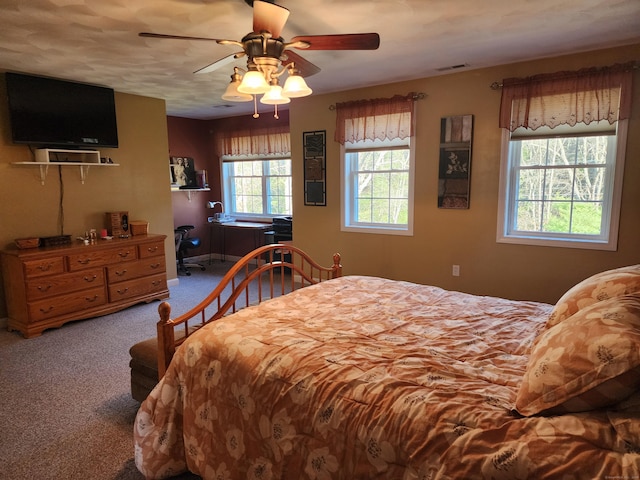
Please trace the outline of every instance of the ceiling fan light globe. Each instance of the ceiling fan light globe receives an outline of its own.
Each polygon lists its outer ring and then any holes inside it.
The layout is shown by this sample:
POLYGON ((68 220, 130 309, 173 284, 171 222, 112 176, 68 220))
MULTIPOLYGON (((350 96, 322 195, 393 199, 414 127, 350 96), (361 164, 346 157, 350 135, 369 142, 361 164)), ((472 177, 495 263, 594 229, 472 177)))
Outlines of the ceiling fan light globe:
POLYGON ((238 87, 238 92, 246 94, 262 94, 267 92, 270 90, 270 86, 261 72, 255 70, 251 70, 246 73, 243 77, 242 81, 238 87))
POLYGON ((312 90, 308 86, 302 77, 298 75, 290 75, 286 80, 284 85, 282 94, 289 98, 298 98, 310 95, 312 94, 312 90))
POLYGON ((233 82, 230 82, 221 98, 226 101, 239 102, 245 102, 250 101, 253 99, 252 95, 239 92, 238 87, 241 81, 237 81, 233 82))
POLYGON ((277 105, 290 103, 291 99, 282 95, 282 87, 276 85, 272 85, 269 91, 264 94, 260 101, 261 103, 271 105, 277 105))

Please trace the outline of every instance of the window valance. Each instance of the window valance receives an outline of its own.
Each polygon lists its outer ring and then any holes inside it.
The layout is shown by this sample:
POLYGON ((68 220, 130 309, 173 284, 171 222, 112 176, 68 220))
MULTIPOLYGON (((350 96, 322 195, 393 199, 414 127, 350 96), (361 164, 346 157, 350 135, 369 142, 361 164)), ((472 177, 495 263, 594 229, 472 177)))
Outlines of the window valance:
POLYGON ((344 145, 346 141, 353 143, 365 140, 383 140, 404 139, 413 135, 413 123, 412 119, 414 108, 415 94, 410 94, 405 96, 399 95, 389 98, 383 98, 336 103, 336 110, 337 114, 336 123, 335 140, 344 145))
POLYGON ((528 128, 534 130, 542 126, 552 128, 564 124, 573 126, 577 123, 589 124, 593 121, 607 120, 610 124, 629 117, 631 108, 632 63, 596 68, 587 68, 576 71, 565 71, 522 78, 511 78, 503 80, 503 84, 499 126, 513 131, 520 127, 528 128))
POLYGON ((227 155, 233 156, 246 155, 266 155, 289 154, 291 150, 290 133, 288 124, 285 126, 279 126, 255 128, 245 128, 219 132, 216 135, 220 156, 227 155))

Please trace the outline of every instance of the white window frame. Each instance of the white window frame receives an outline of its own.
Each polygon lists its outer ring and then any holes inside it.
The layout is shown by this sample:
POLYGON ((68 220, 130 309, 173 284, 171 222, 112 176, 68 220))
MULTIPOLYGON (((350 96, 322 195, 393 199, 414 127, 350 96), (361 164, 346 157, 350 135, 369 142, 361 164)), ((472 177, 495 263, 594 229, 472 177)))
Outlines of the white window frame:
MULTIPOLYGON (((513 191, 516 181, 512 173, 510 153, 511 149, 511 132, 503 128, 502 139, 500 179, 499 188, 497 228, 497 242, 502 243, 540 246, 617 251, 619 223, 628 125, 628 120, 619 120, 617 124, 615 150, 615 164, 611 168, 607 184, 609 189, 608 201, 603 204, 603 221, 605 225, 601 237, 572 234, 538 234, 530 232, 515 232, 509 230, 509 217, 514 211, 515 196, 513 191)), ((581 136, 583 125, 577 129, 575 136, 581 136)))
MULTIPOLYGON (((287 213, 264 213, 260 214, 254 213, 236 212, 234 206, 236 200, 232 197, 233 193, 233 188, 231 184, 231 179, 225 174, 225 164, 243 161, 259 161, 282 160, 289 160, 291 163, 291 172, 293 167, 292 159, 290 155, 249 155, 235 156, 223 155, 220 164, 220 173, 223 202, 225 213, 235 218, 249 221, 254 220, 258 221, 267 219, 270 220, 275 217, 284 216, 291 216, 293 208, 293 175, 291 175, 291 212, 287 213)), ((263 206, 268 205, 268 189, 266 184, 268 176, 262 176, 263 192, 263 206)))
POLYGON ((414 214, 415 154, 415 143, 412 136, 404 140, 384 141, 366 141, 355 144, 346 143, 340 147, 341 193, 341 231, 374 234, 383 234, 409 236, 413 236, 414 214), (355 192, 351 181, 352 173, 347 157, 350 145, 355 150, 387 150, 391 148, 405 147, 409 148, 408 191, 408 209, 407 224, 401 224, 366 223, 356 222, 353 218, 353 211, 355 203, 355 192))

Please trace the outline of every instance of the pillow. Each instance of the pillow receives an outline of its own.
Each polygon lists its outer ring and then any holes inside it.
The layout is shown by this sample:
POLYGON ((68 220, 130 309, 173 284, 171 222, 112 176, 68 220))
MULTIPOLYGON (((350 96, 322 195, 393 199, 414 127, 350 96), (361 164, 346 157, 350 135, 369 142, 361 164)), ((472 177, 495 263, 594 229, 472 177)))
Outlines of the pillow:
POLYGON ((618 403, 640 389, 640 294, 619 296, 598 302, 583 308, 562 322, 544 331, 532 351, 516 400, 516 411, 525 416, 555 414, 593 410, 618 403))
POLYGON ((598 273, 580 282, 566 292, 558 301, 552 310, 546 326, 548 328, 558 324, 577 312, 581 309, 596 302, 623 295, 640 292, 640 264, 619 268, 598 273))

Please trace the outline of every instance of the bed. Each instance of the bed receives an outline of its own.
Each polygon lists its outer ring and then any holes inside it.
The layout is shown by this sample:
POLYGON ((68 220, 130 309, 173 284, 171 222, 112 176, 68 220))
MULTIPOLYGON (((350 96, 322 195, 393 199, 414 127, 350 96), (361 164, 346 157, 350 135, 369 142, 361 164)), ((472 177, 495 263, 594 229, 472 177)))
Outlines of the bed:
MULTIPOLYGON (((209 321, 210 315, 173 351, 170 345, 167 371, 139 409, 134 426, 135 462, 146 478, 167 478, 188 470, 206 479, 539 479, 544 478, 627 479, 640 478, 640 264, 595 274, 567 291, 555 305, 466 294, 421 284, 358 275, 340 276, 337 264, 329 278, 226 314, 209 321)), ((289 261, 265 261, 285 268, 300 284, 300 275, 289 261)))

